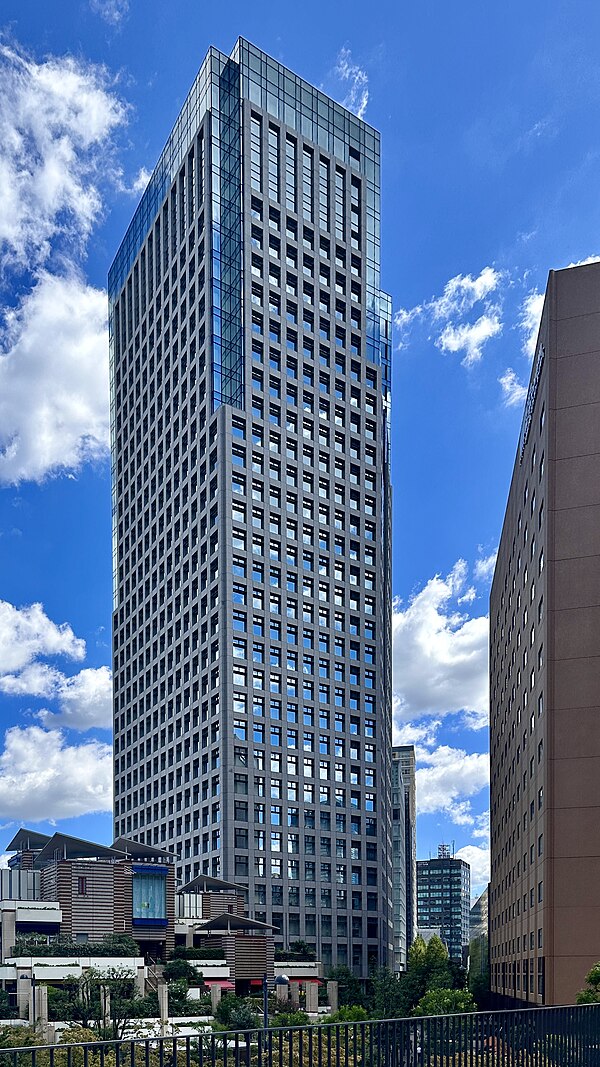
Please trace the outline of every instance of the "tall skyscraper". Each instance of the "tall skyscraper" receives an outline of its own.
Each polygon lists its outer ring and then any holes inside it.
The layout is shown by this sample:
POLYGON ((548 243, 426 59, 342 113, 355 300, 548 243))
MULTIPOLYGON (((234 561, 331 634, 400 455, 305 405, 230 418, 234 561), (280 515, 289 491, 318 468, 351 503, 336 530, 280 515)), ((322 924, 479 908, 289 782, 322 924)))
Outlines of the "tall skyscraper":
POLYGON ((394 900, 398 902, 398 907, 394 909, 395 938, 400 946, 404 945, 404 959, 417 933, 417 904, 416 813, 416 766, 415 747, 410 745, 392 747, 392 792, 397 791, 397 796, 393 796, 393 814, 394 866, 393 880, 394 900), (398 837, 404 832, 404 848, 399 844, 398 837), (404 890, 398 883, 403 877, 405 882, 404 890), (403 802, 404 812, 399 810, 403 802))
POLYGON ((466 964, 470 932, 470 866, 463 860, 451 855, 448 847, 440 844, 437 858, 417 862, 418 927, 439 929, 441 937, 447 947, 450 958, 466 964))
POLYGON ((535 1004, 572 1004, 589 968, 600 959, 600 884, 597 875, 600 859, 600 715, 600 264, 593 264, 550 273, 491 593, 490 638, 491 880, 489 901, 491 988, 495 996, 535 1004))
POLYGON ((325 964, 347 964, 363 975, 372 963, 391 964, 390 492, 389 488, 390 300, 380 289, 380 148, 378 132, 241 38, 229 57, 211 47, 118 251, 109 275, 113 453, 115 833, 172 848, 182 881, 204 872, 246 886, 251 915, 276 925, 279 946, 300 937, 312 944, 325 964))

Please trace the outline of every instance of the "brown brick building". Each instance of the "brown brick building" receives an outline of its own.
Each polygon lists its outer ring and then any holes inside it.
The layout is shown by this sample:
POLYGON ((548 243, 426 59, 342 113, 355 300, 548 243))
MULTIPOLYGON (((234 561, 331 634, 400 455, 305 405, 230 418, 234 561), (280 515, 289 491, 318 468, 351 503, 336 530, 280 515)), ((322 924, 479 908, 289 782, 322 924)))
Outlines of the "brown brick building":
POLYGON ((533 1004, 572 1004, 588 970, 600 956, 600 263, 550 273, 491 594, 490 616, 491 885, 490 890, 490 955, 492 990, 499 998, 533 1004))

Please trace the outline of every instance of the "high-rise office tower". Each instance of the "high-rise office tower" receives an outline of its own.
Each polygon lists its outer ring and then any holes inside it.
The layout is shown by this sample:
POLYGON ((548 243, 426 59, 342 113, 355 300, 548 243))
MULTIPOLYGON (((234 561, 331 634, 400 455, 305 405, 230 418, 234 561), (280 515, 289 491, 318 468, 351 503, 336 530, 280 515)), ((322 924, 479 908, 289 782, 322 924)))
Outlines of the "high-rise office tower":
POLYGON ((393 879, 394 899, 398 901, 399 909, 395 908, 394 927, 400 946, 404 945, 404 959, 417 934, 417 898, 416 885, 417 881, 416 836, 416 761, 414 745, 393 746, 392 755, 392 791, 397 790, 398 796, 393 798, 393 808, 394 870, 393 879), (404 849, 397 841, 398 835, 404 831, 404 849), (405 883, 404 891, 397 881, 404 875, 405 883), (404 811, 400 812, 399 807, 403 801, 404 811), (400 919, 403 911, 405 920, 400 919), (399 791, 403 788, 403 797, 399 791))
POLYGON ((371 963, 391 963, 390 664, 390 493, 389 489, 390 301, 380 287, 380 152, 378 132, 241 38, 229 57, 211 47, 119 249, 109 274, 112 403, 114 559, 115 832, 174 849, 181 880, 204 872, 246 886, 251 914, 276 926, 276 945, 303 937, 326 963, 348 964, 364 975, 371 963))
POLYGON ((450 958, 466 964, 470 932, 470 867, 464 860, 451 855, 448 847, 440 844, 437 858, 417 862, 418 927, 439 929, 441 937, 447 947, 450 958))
POLYGON ((589 968, 600 959, 600 883, 597 877, 600 849, 600 545, 600 264, 592 264, 550 273, 491 593, 490 624, 491 883, 489 896, 491 989, 496 996, 538 1004, 572 1004, 589 968))

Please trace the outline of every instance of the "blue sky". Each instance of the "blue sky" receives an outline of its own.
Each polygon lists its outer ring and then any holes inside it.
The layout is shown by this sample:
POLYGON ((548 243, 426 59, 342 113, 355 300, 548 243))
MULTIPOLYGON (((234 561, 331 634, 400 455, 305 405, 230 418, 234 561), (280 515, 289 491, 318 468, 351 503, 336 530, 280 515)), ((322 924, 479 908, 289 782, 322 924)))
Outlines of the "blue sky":
POLYGON ((519 429, 524 389, 547 270, 593 257, 600 251, 598 186, 600 85, 600 7, 591 0, 440 4, 244 4, 209 5, 189 0, 63 0, 50 8, 41 0, 3 0, 0 77, 0 823, 6 841, 20 821, 105 840, 111 837, 110 674, 111 567, 105 286, 107 269, 142 189, 210 43, 229 51, 240 33, 360 113, 381 131, 383 151, 382 283, 393 296, 395 316, 393 400, 394 538, 394 707, 396 736, 418 746, 418 853, 424 858, 444 839, 473 863, 474 883, 484 883, 487 859, 487 605, 489 585, 519 429))

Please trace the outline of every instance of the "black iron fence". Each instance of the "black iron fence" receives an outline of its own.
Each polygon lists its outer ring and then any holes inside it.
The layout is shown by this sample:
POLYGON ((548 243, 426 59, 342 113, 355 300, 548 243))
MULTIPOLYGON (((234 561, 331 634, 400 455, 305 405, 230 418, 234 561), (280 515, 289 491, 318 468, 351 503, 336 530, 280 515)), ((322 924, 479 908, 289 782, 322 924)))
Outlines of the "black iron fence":
POLYGON ((200 1029, 195 1034, 81 1043, 0 1048, 0 1067, 550 1067, 600 1067, 600 1004, 545 1008, 379 1021, 321 1024, 306 1026, 221 1032, 200 1029))

